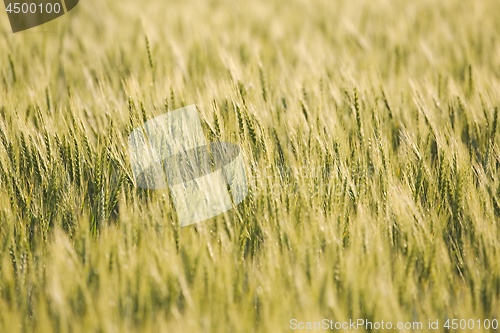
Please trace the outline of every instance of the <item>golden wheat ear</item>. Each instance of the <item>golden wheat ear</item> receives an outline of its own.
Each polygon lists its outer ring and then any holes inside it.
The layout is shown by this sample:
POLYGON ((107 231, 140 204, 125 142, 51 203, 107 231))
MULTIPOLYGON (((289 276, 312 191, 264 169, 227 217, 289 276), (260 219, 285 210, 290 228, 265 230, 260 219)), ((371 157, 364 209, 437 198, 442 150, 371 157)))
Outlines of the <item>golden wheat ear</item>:
POLYGON ((23 2, 17 2, 14 0, 4 0, 4 2, 11 26, 12 30, 14 33, 29 29, 46 23, 64 15, 75 7, 79 2, 79 0, 34 0, 23 2))

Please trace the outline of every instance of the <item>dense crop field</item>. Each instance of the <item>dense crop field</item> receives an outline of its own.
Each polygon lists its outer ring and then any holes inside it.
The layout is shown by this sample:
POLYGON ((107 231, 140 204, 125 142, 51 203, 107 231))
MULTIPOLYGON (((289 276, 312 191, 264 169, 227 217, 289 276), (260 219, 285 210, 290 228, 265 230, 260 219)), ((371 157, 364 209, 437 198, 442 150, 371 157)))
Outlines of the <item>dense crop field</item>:
POLYGON ((500 318, 500 12, 498 0, 391 1, 387 0, 125 1, 83 1, 70 13, 46 25, 17 34, 11 32, 5 11, 0 12, 0 332, 290 332, 294 322, 357 320, 423 323, 423 329, 401 331, 427 332, 428 320, 440 322, 435 332, 445 332, 446 319, 475 319, 475 328, 461 332, 489 332, 480 325, 500 318), (190 104, 197 104, 207 138, 240 144, 243 151, 250 193, 243 203, 228 213, 199 224, 180 228, 169 191, 139 189, 134 182, 128 155, 128 134, 147 119, 190 104))

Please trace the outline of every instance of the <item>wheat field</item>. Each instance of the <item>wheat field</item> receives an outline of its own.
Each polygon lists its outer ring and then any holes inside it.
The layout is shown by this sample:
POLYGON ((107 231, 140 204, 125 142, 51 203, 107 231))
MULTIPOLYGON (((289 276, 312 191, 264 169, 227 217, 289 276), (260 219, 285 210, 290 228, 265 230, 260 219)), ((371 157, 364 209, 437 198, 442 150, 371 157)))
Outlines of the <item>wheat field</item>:
MULTIPOLYGON (((325 331, 324 327, 306 327, 308 322, 363 320, 375 322, 423 322, 423 327, 392 328, 396 332, 499 332, 491 324, 500 318, 500 7, 497 0, 393 0, 257 0, 113 1, 82 1, 76 9, 59 19, 25 32, 12 35, 5 10, 0 13, 0 332, 266 332, 325 331), (138 189, 130 167, 127 142, 130 131, 152 117, 195 103, 208 139, 238 143, 244 156, 249 189, 248 197, 230 212, 196 225, 180 228, 169 191, 138 189), (472 328, 447 329, 444 324, 451 319, 475 320, 472 328), (440 321, 435 330, 428 329, 428 321, 440 321)), ((331 331, 384 332, 388 329, 351 328, 331 331)))

